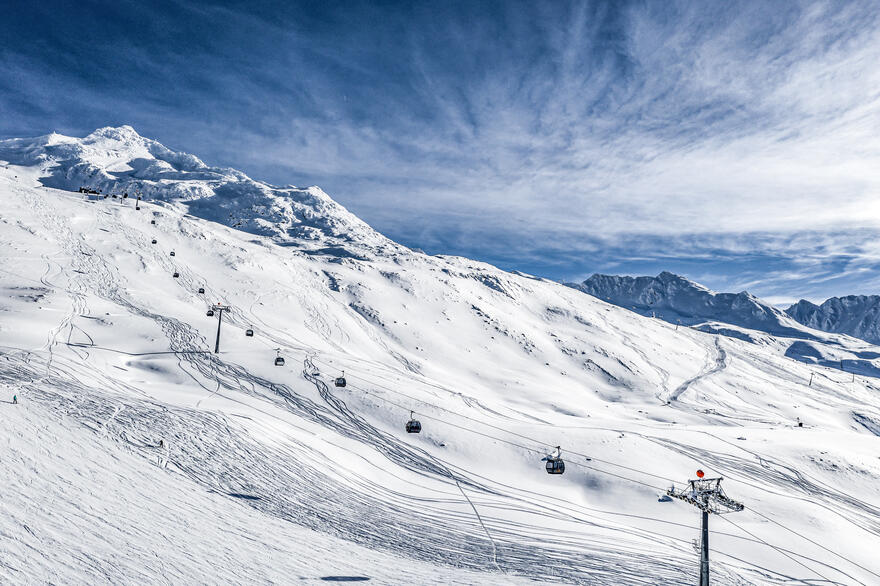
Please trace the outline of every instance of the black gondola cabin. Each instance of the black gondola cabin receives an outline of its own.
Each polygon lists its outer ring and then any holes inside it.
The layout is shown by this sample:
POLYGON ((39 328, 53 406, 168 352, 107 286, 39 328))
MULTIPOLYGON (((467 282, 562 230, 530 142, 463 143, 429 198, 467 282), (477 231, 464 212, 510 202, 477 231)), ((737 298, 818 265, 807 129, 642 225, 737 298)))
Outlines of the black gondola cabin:
POLYGON ((420 433, 421 429, 421 425, 419 421, 414 419, 414 415, 411 411, 411 418, 406 424, 405 428, 407 433, 420 433))
POLYGON ((558 458, 552 458, 547 460, 546 465, 546 470, 548 474, 563 474, 565 470, 565 466, 564 461, 558 458))
POLYGON ((546 470, 548 474, 563 474, 565 470, 565 466, 564 462, 561 458, 561 448, 557 445, 555 454, 545 457, 546 463, 546 470))

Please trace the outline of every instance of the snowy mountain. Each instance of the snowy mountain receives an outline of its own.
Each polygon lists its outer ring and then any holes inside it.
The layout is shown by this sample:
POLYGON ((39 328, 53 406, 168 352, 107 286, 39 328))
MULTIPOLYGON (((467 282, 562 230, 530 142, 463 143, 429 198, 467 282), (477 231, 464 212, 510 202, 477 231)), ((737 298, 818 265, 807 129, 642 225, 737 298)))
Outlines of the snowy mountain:
POLYGON ((724 323, 781 336, 814 338, 783 312, 746 292, 735 293, 716 293, 699 284, 669 272, 662 272, 655 277, 632 277, 595 274, 581 283, 570 286, 616 305, 636 311, 643 315, 656 317, 672 323, 692 325, 708 321, 724 323))
POLYGON ((874 344, 880 344, 880 296, 851 295, 851 296, 829 298, 819 306, 805 300, 801 300, 787 309, 786 313, 800 323, 812 328, 828 332, 841 333, 865 340, 874 344))
POLYGON ((880 376, 880 355, 866 344, 836 334, 844 334, 872 342, 862 334, 871 332, 870 301, 849 304, 848 309, 833 313, 839 320, 822 319, 809 309, 809 302, 804 301, 784 312, 746 292, 736 293, 717 293, 684 277, 663 271, 656 277, 633 277, 595 274, 582 283, 567 285, 593 296, 648 317, 661 319, 670 323, 689 326, 697 330, 756 343, 784 346, 784 355, 795 360, 859 375, 880 376), (863 319, 839 319, 851 309, 858 315, 858 307, 864 310, 863 319), (801 309, 796 315, 791 312, 796 306, 801 309))
POLYGON ((680 491, 698 468, 723 479, 725 493, 747 506, 743 512, 711 517, 711 571, 715 584, 878 583, 880 534, 880 386, 873 370, 880 348, 845 336, 816 332, 765 308, 754 298, 711 302, 719 314, 754 314, 732 337, 651 319, 560 284, 457 257, 428 256, 388 241, 318 190, 268 186, 233 170, 212 168, 124 128, 100 130, 82 139, 58 136, 0 141, 0 443, 5 473, 0 494, 0 582, 16 584, 315 583, 362 581, 385 584, 692 584, 698 571, 699 512, 685 502, 660 498, 672 484, 680 491), (859 357, 866 370, 845 379, 832 363, 859 357), (560 447, 565 474, 547 475, 543 459, 560 447), (782 336, 790 326, 814 337, 794 340, 782 336), (410 418, 421 421, 421 433, 406 433, 410 418), (205 313, 218 302, 226 309, 209 318, 205 313), (220 353, 212 353, 220 324, 220 353))
POLYGON ((278 187, 254 180, 237 170, 208 166, 195 156, 170 150, 156 141, 142 137, 130 126, 101 128, 81 139, 52 134, 33 140, 0 140, 0 158, 14 165, 37 166, 44 174, 40 182, 46 186, 72 191, 84 187, 106 194, 142 194, 145 199, 186 204, 187 211, 192 215, 255 234, 272 237, 277 241, 297 241, 300 246, 316 241, 326 244, 352 244, 369 247, 395 246, 333 200, 318 187, 302 189, 292 186, 278 187))

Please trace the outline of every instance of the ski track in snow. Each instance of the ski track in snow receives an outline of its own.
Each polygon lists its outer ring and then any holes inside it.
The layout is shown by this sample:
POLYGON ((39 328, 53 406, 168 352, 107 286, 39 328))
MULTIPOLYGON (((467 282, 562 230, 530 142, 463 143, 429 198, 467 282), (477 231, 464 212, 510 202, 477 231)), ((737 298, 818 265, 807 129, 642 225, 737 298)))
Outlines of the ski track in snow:
POLYGON ((667 397, 666 402, 669 403, 676 401, 694 384, 724 369, 726 365, 727 356, 726 351, 722 348, 719 337, 714 340, 716 355, 711 357, 705 368, 698 374, 682 383, 667 397))
MULTIPOLYGON (((75 202, 77 213, 87 215, 86 226, 77 226, 48 199, 69 196, 24 189, 10 195, 24 203, 60 251, 40 254, 40 286, 65 296, 65 303, 43 309, 54 317, 41 348, 3 346, 0 383, 28 398, 29 408, 51 419, 78 422, 82 431, 161 471, 162 478, 177 478, 266 519, 279 520, 360 545, 378 555, 390 552, 448 577, 461 570, 462 582, 535 580, 585 584, 689 584, 694 580, 695 560, 685 535, 695 536, 696 512, 678 518, 669 506, 643 504, 656 500, 651 478, 617 470, 649 484, 636 487, 570 466, 563 480, 583 485, 520 484, 492 475, 466 456, 469 440, 427 429, 419 438, 408 437, 386 420, 401 414, 367 394, 333 389, 315 362, 357 364, 365 384, 387 387, 376 394, 391 397, 398 388, 422 397, 424 408, 450 418, 460 409, 472 418, 550 438, 589 438, 597 443, 578 448, 614 460, 638 450, 679 462, 699 462, 778 507, 791 503, 874 537, 880 537, 880 507, 871 500, 877 493, 834 486, 820 472, 802 469, 787 456, 773 457, 730 440, 722 431, 734 423, 758 434, 779 421, 760 412, 740 409, 737 396, 710 396, 708 391, 681 396, 730 368, 729 352, 744 355, 738 344, 699 333, 681 332, 681 339, 707 350, 705 367, 669 392, 673 372, 626 331, 611 325, 627 358, 595 355, 609 370, 629 360, 660 378, 665 403, 676 405, 675 414, 699 425, 717 421, 714 434, 701 428, 678 433, 667 415, 640 418, 634 423, 584 425, 571 415, 562 421, 545 410, 530 414, 512 397, 509 404, 425 375, 429 361, 402 352, 404 330, 386 334, 346 304, 341 313, 330 300, 275 282, 271 289, 252 293, 250 304, 223 317, 225 337, 253 325, 258 332, 252 343, 266 362, 277 346, 296 365, 261 374, 245 354, 208 352, 214 345, 196 326, 160 310, 161 301, 143 297, 120 262, 162 274, 181 297, 202 305, 223 297, 223 284, 214 284, 185 245, 168 257, 169 226, 139 227, 122 215, 137 212, 104 202, 75 202), (112 343, 102 345, 92 320, 114 311, 105 321, 136 322, 140 331, 161 332, 167 352, 129 352, 112 343), (180 392, 192 392, 191 402, 164 402, 133 371, 139 359, 168 353, 176 363, 180 392), (261 300, 287 296, 303 311, 303 330, 292 331, 267 319, 261 300), (122 260, 103 251, 100 239, 113 237, 126 246, 122 260), (589 502, 617 489, 635 502, 633 511, 617 499, 589 502), (705 405, 729 405, 730 415, 706 414, 705 405), (693 432, 707 438, 707 444, 691 441, 693 432), (193 293, 206 285, 206 295, 193 293)), ((803 568, 787 565, 752 539, 717 522, 712 531, 725 547, 713 552, 713 581, 725 584, 806 582, 803 568)), ((145 569, 84 558, 67 568, 100 581, 116 572, 120 581, 146 583, 192 580, 186 565, 176 568, 157 555, 155 564, 145 569)), ((776 542, 786 551, 843 583, 866 583, 852 566, 826 559, 807 545, 776 542)), ((803 399, 854 409, 861 401, 847 391, 828 388, 803 399)), ((750 366, 794 385, 804 376, 787 373, 775 357, 762 356, 750 366)), ((0 575, 20 583, 22 564, 4 562, 0 575)), ((202 221, 180 217, 177 224, 184 234, 199 234, 202 221)), ((175 217, 172 209, 145 203, 141 206, 164 217, 175 217)), ((230 582, 249 582, 254 576, 225 574, 230 582)), ((535 457, 516 447, 504 456, 535 457)), ((498 441, 487 441, 484 450, 497 450, 498 441)), ((598 470, 616 471, 599 462, 590 463, 598 470)), ((481 285, 470 277, 462 287, 481 285)))

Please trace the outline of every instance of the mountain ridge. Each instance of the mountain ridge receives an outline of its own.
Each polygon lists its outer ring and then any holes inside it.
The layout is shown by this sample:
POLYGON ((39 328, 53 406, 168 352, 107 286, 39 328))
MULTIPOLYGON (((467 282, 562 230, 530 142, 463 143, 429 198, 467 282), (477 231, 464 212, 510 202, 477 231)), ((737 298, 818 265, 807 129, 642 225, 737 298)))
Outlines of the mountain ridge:
POLYGON ((39 166, 45 174, 39 180, 45 186, 70 191, 85 187, 107 195, 140 194, 146 199, 182 204, 194 215, 251 233, 271 237, 280 242, 299 243, 306 248, 320 251, 321 247, 387 248, 392 249, 400 247, 358 218, 316 186, 301 188, 290 185, 281 187, 256 180, 233 168, 210 166, 194 155, 169 149, 157 141, 139 135, 133 127, 124 125, 117 127, 102 127, 82 138, 69 137, 54 132, 40 137, 0 140, 0 158, 16 165, 39 166))
POLYGON ((783 311, 763 301, 746 291, 735 293, 717 293, 702 285, 684 277, 664 270, 655 277, 645 276, 636 277, 596 274, 581 283, 568 283, 567 285, 590 295, 650 317, 657 317, 671 323, 680 323, 684 325, 696 325, 708 321, 722 322, 779 336, 815 338, 783 311))
POLYGON ((798 322, 812 328, 828 332, 846 334, 876 344, 880 344, 880 295, 849 295, 828 298, 819 305, 803 299, 787 308, 785 312, 798 322))

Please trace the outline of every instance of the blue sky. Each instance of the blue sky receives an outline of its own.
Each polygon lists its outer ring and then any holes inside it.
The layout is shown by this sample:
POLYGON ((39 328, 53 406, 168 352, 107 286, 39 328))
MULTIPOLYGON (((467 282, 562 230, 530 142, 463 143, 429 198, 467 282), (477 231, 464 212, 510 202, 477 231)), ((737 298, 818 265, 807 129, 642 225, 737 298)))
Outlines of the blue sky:
POLYGON ((4 5, 4 35, 0 40, 0 136, 32 136, 52 131, 81 136, 100 126, 127 124, 168 146, 277 184, 317 185, 389 237, 432 253, 460 254, 551 278, 574 280, 599 272, 646 274, 672 269, 720 290, 747 290, 775 301, 880 291, 880 10, 873 2, 369 2, 38 2, 13 1, 4 5))

